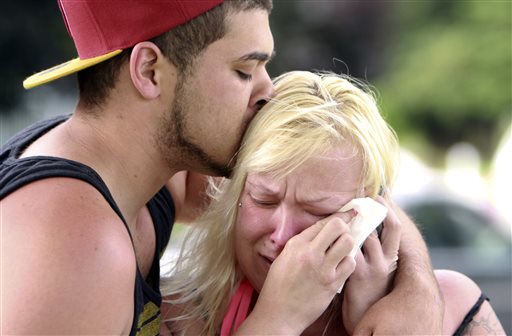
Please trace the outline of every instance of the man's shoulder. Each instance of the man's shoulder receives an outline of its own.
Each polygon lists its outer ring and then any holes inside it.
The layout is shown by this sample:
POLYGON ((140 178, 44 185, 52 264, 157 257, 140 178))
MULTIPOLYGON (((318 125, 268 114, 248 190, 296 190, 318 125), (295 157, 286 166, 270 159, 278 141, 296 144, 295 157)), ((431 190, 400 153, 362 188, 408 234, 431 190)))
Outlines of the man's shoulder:
POLYGON ((7 275, 3 280, 3 288, 10 293, 5 299, 8 318, 15 327, 22 326, 22 321, 16 322, 16 314, 20 313, 29 320, 40 323, 41 329, 29 330, 34 332, 63 333, 75 329, 90 333, 106 330, 117 331, 129 324, 133 315, 133 289, 136 273, 136 261, 129 235, 121 220, 111 209, 106 201, 95 188, 80 180, 65 178, 53 178, 42 180, 26 185, 2 200, 2 267, 7 275), (20 310, 14 307, 22 303, 20 310))
POLYGON ((0 149, 0 153, 4 153, 4 151, 13 149, 12 147, 18 146, 25 141, 30 141, 45 133, 52 128, 70 118, 70 114, 67 115, 60 115, 52 117, 47 119, 41 120, 31 124, 20 130, 11 137, 2 145, 0 149))
POLYGON ((133 250, 127 229, 122 220, 114 211, 107 201, 95 187, 83 181, 71 178, 56 177, 36 181, 24 186, 10 194, 2 200, 2 228, 8 232, 22 234, 28 239, 43 239, 55 243, 59 242, 63 247, 69 241, 75 249, 87 244, 106 245, 119 244, 133 250))

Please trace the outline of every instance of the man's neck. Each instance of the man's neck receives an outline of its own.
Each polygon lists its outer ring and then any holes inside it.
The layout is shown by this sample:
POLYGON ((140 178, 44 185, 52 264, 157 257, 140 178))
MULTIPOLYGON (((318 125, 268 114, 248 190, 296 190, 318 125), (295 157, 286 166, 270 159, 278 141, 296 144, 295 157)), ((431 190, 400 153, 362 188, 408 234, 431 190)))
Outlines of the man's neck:
POLYGON ((180 167, 169 167, 154 144, 154 138, 155 130, 151 128, 151 122, 131 117, 130 114, 141 113, 137 111, 106 113, 100 118, 86 116, 78 111, 68 122, 66 126, 69 128, 68 136, 73 142, 73 146, 80 154, 82 160, 96 170, 104 180, 129 223, 135 218, 138 212, 147 202, 170 178, 174 173, 178 171, 180 167))
POLYGON ((102 114, 92 115, 78 108, 70 119, 54 128, 37 140, 24 152, 23 156, 51 156, 60 157, 79 162, 90 167, 96 171, 106 184, 128 223, 135 223, 137 215, 141 209, 149 200, 181 167, 169 167, 162 157, 155 145, 154 135, 155 131, 151 129, 150 121, 141 120, 134 117, 129 117, 141 112, 131 111, 102 111, 102 114))

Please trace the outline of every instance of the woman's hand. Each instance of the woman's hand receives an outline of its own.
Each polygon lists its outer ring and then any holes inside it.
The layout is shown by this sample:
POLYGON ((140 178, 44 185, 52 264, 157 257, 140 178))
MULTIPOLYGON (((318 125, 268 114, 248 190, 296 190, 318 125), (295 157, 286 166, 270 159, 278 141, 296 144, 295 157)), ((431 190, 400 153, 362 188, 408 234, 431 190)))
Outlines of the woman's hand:
POLYGON ((393 277, 397 266, 398 254, 401 232, 401 223, 396 214, 383 197, 377 196, 376 200, 388 208, 388 213, 383 226, 382 235, 380 241, 376 232, 372 233, 366 240, 363 246, 364 254, 359 250, 356 255, 356 269, 345 285, 342 309, 343 321, 346 331, 350 334, 352 334, 356 325, 370 306, 390 292, 393 281, 393 277))
POLYGON ((250 330, 258 330, 258 334, 278 334, 297 335, 301 333, 317 319, 327 308, 339 289, 354 270, 355 262, 353 258, 348 256, 354 244, 349 227, 343 219, 347 215, 338 213, 318 222, 289 240, 280 255, 272 264, 254 310, 236 334, 250 333, 250 330))

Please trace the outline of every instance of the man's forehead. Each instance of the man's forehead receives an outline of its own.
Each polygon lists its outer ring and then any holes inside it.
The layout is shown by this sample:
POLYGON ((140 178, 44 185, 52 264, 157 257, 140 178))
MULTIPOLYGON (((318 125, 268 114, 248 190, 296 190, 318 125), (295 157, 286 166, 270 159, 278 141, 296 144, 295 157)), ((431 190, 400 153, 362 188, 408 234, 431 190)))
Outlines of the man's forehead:
POLYGON ((251 10, 237 12, 229 15, 227 21, 227 30, 225 36, 218 41, 224 44, 228 44, 234 48, 241 48, 246 50, 241 52, 238 50, 240 54, 236 57, 242 59, 245 57, 251 59, 256 56, 260 58, 263 54, 265 59, 269 60, 274 55, 274 43, 272 33, 270 29, 268 18, 268 12, 261 9, 253 9, 251 10))

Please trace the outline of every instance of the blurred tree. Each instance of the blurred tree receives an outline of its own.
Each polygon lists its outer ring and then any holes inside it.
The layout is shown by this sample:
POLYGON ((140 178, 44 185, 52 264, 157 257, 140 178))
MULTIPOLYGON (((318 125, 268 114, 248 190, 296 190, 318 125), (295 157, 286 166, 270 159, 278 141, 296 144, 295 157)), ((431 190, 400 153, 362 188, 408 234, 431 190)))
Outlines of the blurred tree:
MULTIPOLYGON (((511 124, 512 104, 512 7, 511 1, 427 1, 423 2, 393 2, 392 40, 388 44, 386 68, 376 83, 380 91, 382 102, 392 124, 404 140, 413 139, 419 142, 433 144, 432 154, 438 153, 458 141, 469 141, 479 149, 484 159, 488 160, 507 126, 511 124)), ((441 164, 439 155, 433 155, 433 163, 441 164)))
MULTIPOLYGON (((22 1, 10 1, 3 3, 0 24, 0 62, 1 72, 4 80, 0 85, 0 114, 9 112, 18 104, 23 92, 22 82, 27 76, 44 69, 76 57, 76 53, 64 26, 58 6, 55 0, 26 0, 22 1)), ((61 85, 61 89, 66 88, 61 85)))

